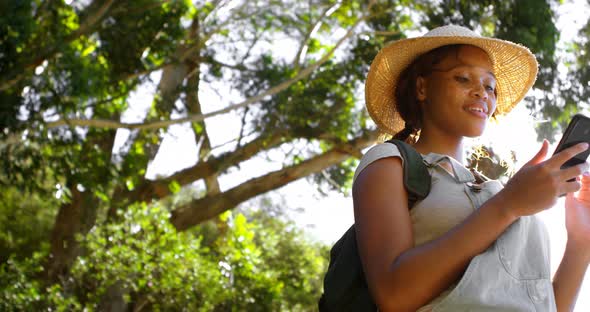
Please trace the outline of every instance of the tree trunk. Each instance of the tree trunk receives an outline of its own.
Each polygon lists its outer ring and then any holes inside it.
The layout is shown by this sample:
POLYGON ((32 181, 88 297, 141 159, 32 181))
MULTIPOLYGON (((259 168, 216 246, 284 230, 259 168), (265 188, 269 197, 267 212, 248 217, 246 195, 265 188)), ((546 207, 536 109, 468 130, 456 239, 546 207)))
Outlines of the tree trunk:
MULTIPOLYGON (((200 77, 200 62, 190 62, 190 66, 189 68, 191 73, 187 80, 187 92, 186 105, 187 109, 190 114, 202 114, 200 102, 198 96, 200 77)), ((208 132, 204 121, 203 121, 193 123, 193 130, 197 147, 200 140, 201 142, 199 153, 199 162, 203 162, 207 160, 211 151, 211 146, 208 132), (196 130, 200 128, 200 131, 196 130)), ((218 178, 219 173, 217 172, 208 176, 204 179, 206 187, 207 195, 213 195, 219 193, 220 189, 218 178)))
POLYGON ((103 312, 124 312, 128 311, 128 305, 123 296, 127 293, 127 290, 123 288, 122 284, 119 280, 112 285, 110 286, 102 297, 97 310, 103 312))
POLYGON ((49 257, 46 262, 45 271, 46 279, 51 283, 55 283, 59 281, 60 277, 67 275, 70 267, 80 251, 79 244, 76 239, 76 234, 85 234, 91 229, 95 222, 97 213, 97 202, 89 191, 81 192, 73 184, 67 186, 71 189, 72 198, 70 203, 64 204, 60 207, 51 236, 49 257))
MULTIPOLYGON (((78 234, 85 235, 95 225, 99 200, 90 189, 83 190, 78 187, 78 181, 74 181, 69 179, 66 185, 71 193, 71 202, 62 204, 56 217, 50 240, 50 253, 45 263, 44 274, 47 281, 53 283, 58 282, 61 277, 67 276, 69 270, 75 259, 80 253, 80 247, 76 237, 78 234)), ((100 150, 107 151, 103 156, 103 163, 109 164, 112 152, 116 131, 112 130, 105 133, 101 133, 89 134, 83 148, 90 155, 92 150, 98 145, 100 150)), ((106 187, 110 181, 107 174, 102 182, 106 187)), ((79 161, 83 162, 89 160, 83 158, 79 161)))
MULTIPOLYGON (((176 51, 176 56, 180 62, 164 67, 160 81, 157 89, 162 98, 156 100, 156 109, 157 117, 162 117, 169 118, 174 109, 175 104, 181 93, 184 80, 190 72, 191 66, 199 66, 196 61, 198 58, 198 52, 185 60, 181 58, 190 47, 181 46, 176 51)), ((101 299, 99 310, 107 312, 122 312, 127 310, 127 304, 125 303, 124 296, 128 291, 124 288, 121 281, 117 281, 106 289, 108 290, 101 299)), ((108 217, 110 221, 116 221, 116 210, 121 207, 130 203, 129 198, 124 197, 130 193, 124 191, 124 188, 120 186, 116 190, 114 196, 115 199, 108 212, 108 217)), ((158 136, 157 140, 145 144, 143 148, 147 151, 147 157, 152 161, 161 146, 161 137, 158 136)), ((187 36, 189 42, 198 36, 198 14, 193 21, 187 36)), ((166 184, 163 191, 158 187, 153 189, 158 194, 169 191, 166 184)), ((136 306, 138 312, 147 301, 136 306)), ((211 187, 219 188, 218 184, 214 184, 211 187)), ((157 129, 147 130, 157 133, 157 129)), ((195 83, 198 85, 198 76, 195 83)), ((196 87, 194 92, 199 91, 196 87)), ((206 143, 209 143, 207 136, 206 143)), ((193 85, 195 81, 193 78, 193 85)))

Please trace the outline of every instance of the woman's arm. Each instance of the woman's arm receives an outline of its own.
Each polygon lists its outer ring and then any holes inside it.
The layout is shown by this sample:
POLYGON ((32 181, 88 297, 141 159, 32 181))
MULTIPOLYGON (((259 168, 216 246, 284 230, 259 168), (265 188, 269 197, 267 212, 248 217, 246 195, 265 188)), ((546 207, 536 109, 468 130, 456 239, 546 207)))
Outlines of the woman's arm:
POLYGON ((573 311, 579 290, 582 284, 590 259, 588 249, 584 250, 575 244, 568 241, 563 258, 553 279, 553 285, 557 307, 557 311, 573 311))
POLYGON ((386 158, 378 160, 368 166, 359 174, 353 186, 353 193, 356 229, 360 255, 371 294, 381 311, 414 311, 433 299, 461 276, 466 266, 473 257, 483 251, 515 220, 520 216, 534 213, 552 206, 559 194, 578 190, 580 185, 566 184, 566 180, 581 174, 583 168, 579 166, 564 170, 558 170, 561 164, 584 149, 579 145, 563 152, 540 164, 547 152, 547 144, 544 142, 543 148, 528 164, 515 175, 503 190, 487 202, 463 222, 440 237, 426 244, 414 247, 410 217, 407 205, 407 195, 402 182, 403 171, 400 158, 386 158))
POLYGON ((368 284, 373 297, 381 311, 414 311, 434 298, 461 276, 466 266, 473 257, 486 249, 515 218, 503 211, 502 207, 507 207, 498 200, 490 200, 458 226, 437 239, 423 245, 413 248, 413 238, 410 217, 407 205, 407 193, 403 187, 401 159, 396 158, 386 158, 377 161, 366 167, 358 177, 353 187, 353 194, 355 210, 355 220, 359 250, 368 284))
POLYGON ((566 211, 566 226, 568 234, 568 240, 563 258, 554 277, 553 284, 556 302, 558 311, 572 311, 575 305, 577 295, 590 261, 590 178, 586 173, 581 178, 582 186, 576 197, 573 193, 568 194, 565 201, 566 211))

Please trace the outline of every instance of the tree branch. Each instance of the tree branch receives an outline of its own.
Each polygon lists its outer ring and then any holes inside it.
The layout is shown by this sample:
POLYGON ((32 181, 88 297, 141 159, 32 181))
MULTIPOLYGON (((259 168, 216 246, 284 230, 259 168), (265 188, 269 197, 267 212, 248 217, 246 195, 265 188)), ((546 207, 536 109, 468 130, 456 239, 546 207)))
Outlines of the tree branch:
POLYGON ((366 34, 380 36, 389 36, 398 35, 401 33, 398 31, 367 31, 365 32, 360 33, 362 34, 366 34))
POLYGON ((308 76, 319 67, 329 60, 335 51, 349 38, 354 34, 354 29, 364 20, 369 17, 369 14, 358 19, 354 25, 352 25, 345 35, 341 37, 333 48, 324 55, 321 59, 302 70, 294 77, 279 84, 256 96, 250 98, 240 103, 232 105, 220 110, 204 114, 192 114, 182 118, 175 119, 141 123, 125 123, 111 120, 89 119, 73 119, 65 118, 52 122, 47 122, 47 127, 51 128, 68 125, 73 126, 111 128, 144 129, 156 129, 187 122, 197 122, 238 109, 259 101, 266 97, 274 95, 286 89, 296 82, 308 76))
POLYGON ((124 196, 129 199, 129 202, 144 201, 149 201, 155 198, 159 199, 168 196, 171 192, 168 186, 173 181, 183 186, 198 180, 203 179, 221 173, 230 167, 243 161, 248 159, 262 151, 267 150, 283 143, 285 133, 282 131, 276 131, 269 137, 260 137, 244 145, 238 150, 231 152, 227 152, 215 158, 211 157, 206 162, 200 162, 193 166, 177 172, 166 178, 153 181, 149 180, 145 180, 138 184, 136 188, 124 196))
POLYGON ((172 65, 177 64, 177 60, 172 62, 164 63, 160 65, 140 71, 135 73, 131 73, 125 76, 120 79, 125 81, 134 79, 138 78, 142 76, 148 75, 155 71, 160 70, 168 66, 172 65))
MULTIPOLYGON (((83 21, 77 29, 65 38, 63 42, 60 42, 54 46, 41 52, 36 56, 32 57, 32 61, 22 67, 22 70, 14 71, 4 76, 9 78, 0 80, 0 91, 3 91, 13 86, 25 76, 27 71, 40 65, 43 61, 52 57, 60 50, 58 49, 79 37, 92 31, 94 26, 103 18, 115 1, 113 0, 106 0, 101 7, 96 10, 83 21)), ((92 5, 88 6, 92 8, 92 5)))
POLYGON ((377 138, 377 131, 372 131, 361 137, 354 139, 349 143, 338 145, 326 152, 298 164, 254 178, 231 189, 219 194, 204 197, 193 201, 173 211, 170 221, 179 231, 186 230, 193 226, 216 216, 225 211, 235 208, 238 204, 261 194, 281 187, 291 182, 339 163, 351 156, 346 151, 350 149, 360 150, 373 144, 377 138))
POLYGON ((68 42, 73 40, 91 31, 93 26, 103 18, 110 8, 115 1, 113 0, 106 0, 101 7, 96 10, 93 10, 92 14, 87 17, 80 25, 76 31, 69 35, 66 40, 68 42))
MULTIPOLYGON (((200 71, 200 64, 198 61, 190 63, 189 72, 187 76, 186 107, 189 113, 201 114, 202 112, 198 92, 199 94, 200 71)), ((199 162, 206 161, 210 154, 211 150, 211 145, 209 135, 204 121, 193 124, 192 128, 197 146, 199 145, 199 141, 201 142, 198 156, 199 162), (195 126, 201 127, 200 133, 195 126)), ((216 194, 220 192, 220 188, 218 180, 218 174, 216 173, 204 179, 207 193, 211 195, 216 194)), ((192 32, 197 43, 199 40, 199 36, 198 32, 199 26, 198 19, 194 19, 192 32)))
MULTIPOLYGON (((220 23, 215 25, 217 27, 207 32, 203 32, 203 34, 201 38, 202 42, 206 42, 215 34, 219 32, 226 26, 230 23, 236 20, 231 18, 236 16, 235 15, 231 13, 242 10, 243 8, 247 3, 247 1, 244 1, 240 6, 236 8, 232 8, 229 12, 230 13, 227 19, 224 21, 220 23)), ((219 8, 225 6, 227 3, 220 5, 219 8)), ((246 16, 250 18, 250 15, 246 16)), ((206 25, 206 21, 202 21, 205 23, 206 25)), ((218 9, 218 7, 215 8, 218 9)), ((211 11, 210 14, 212 13, 211 11)))
POLYGON ((303 39, 299 48, 293 61, 293 66, 297 69, 300 65, 301 61, 301 57, 307 49, 307 43, 311 37, 317 30, 321 25, 325 17, 329 16, 332 12, 336 10, 339 5, 341 5, 341 2, 337 2, 331 6, 330 6, 323 11, 318 18, 318 20, 309 27, 308 31, 303 39))

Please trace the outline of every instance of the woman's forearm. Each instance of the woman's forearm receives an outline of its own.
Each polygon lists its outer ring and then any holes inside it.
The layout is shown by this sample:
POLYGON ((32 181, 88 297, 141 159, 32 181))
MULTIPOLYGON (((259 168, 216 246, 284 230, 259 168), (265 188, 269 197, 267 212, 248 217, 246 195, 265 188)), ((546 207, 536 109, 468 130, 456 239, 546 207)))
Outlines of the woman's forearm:
POLYGON ((553 285, 557 307, 557 311, 573 311, 577 297, 580 288, 590 261, 590 253, 586 250, 579 248, 572 242, 568 240, 563 258, 553 279, 553 285))
MULTIPOLYGON (((386 278, 390 279, 388 284, 392 286, 388 291, 389 302, 395 311, 414 310, 433 299, 437 295, 446 289, 461 276, 467 265, 473 257, 487 249, 510 224, 515 221, 516 217, 506 213, 505 204, 498 198, 492 198, 463 222, 442 236, 428 243, 408 250, 400 255, 392 265, 386 278), (405 307, 401 307, 399 303, 404 303, 405 307)), ((386 311, 386 307, 380 307, 381 311, 386 311)))

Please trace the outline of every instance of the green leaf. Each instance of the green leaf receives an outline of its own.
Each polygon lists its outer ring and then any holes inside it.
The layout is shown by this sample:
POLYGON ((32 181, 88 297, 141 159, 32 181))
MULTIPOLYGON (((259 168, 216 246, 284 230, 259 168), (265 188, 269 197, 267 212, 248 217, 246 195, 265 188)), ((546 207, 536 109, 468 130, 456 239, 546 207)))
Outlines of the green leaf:
POLYGON ((126 186, 129 191, 132 191, 135 187, 134 182, 130 179, 126 181, 126 186))
POLYGON ((177 194, 181 189, 181 185, 176 181, 171 181, 168 186, 171 193, 173 194, 177 194))

